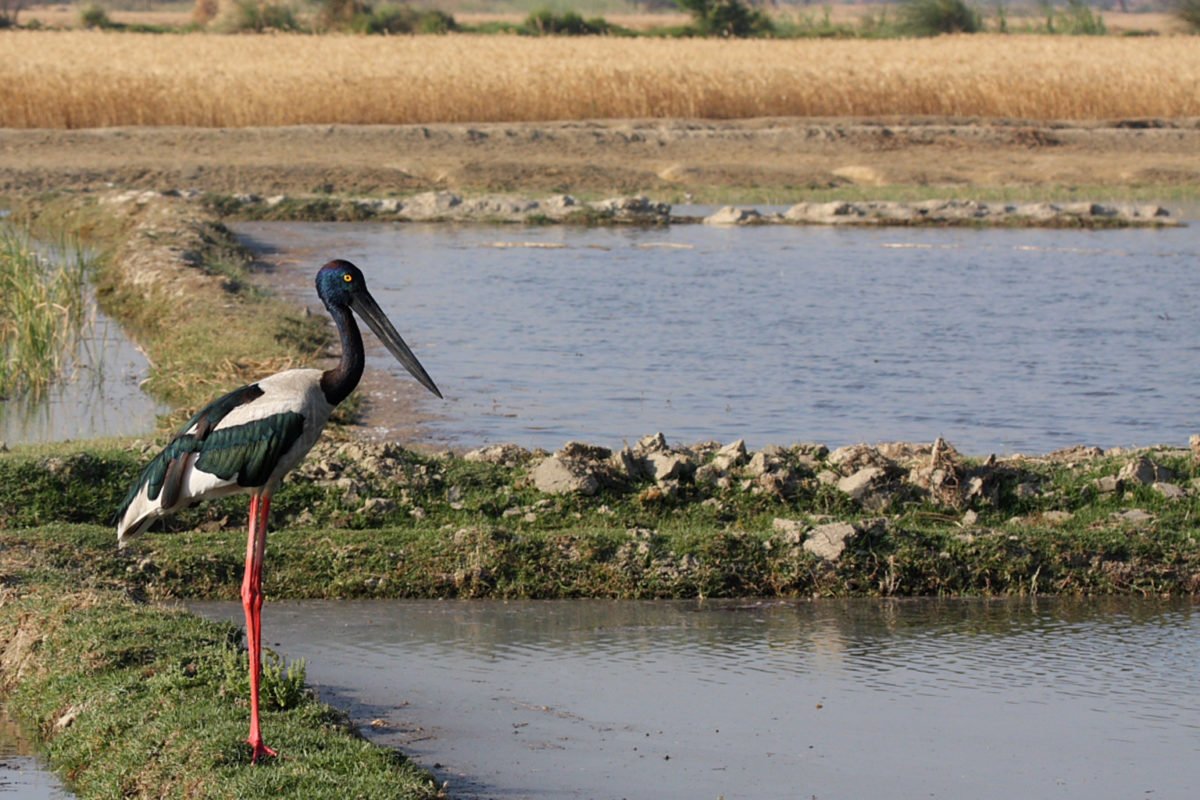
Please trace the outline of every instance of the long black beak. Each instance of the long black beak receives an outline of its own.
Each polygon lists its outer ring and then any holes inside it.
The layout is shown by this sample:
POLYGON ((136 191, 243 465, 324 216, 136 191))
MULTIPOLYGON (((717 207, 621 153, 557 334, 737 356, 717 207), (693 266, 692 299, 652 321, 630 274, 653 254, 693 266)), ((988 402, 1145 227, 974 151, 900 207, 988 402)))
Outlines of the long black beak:
POLYGON ((363 290, 352 296, 350 303, 352 309, 359 315, 393 355, 421 384, 438 397, 443 398, 440 391, 374 299, 363 290))

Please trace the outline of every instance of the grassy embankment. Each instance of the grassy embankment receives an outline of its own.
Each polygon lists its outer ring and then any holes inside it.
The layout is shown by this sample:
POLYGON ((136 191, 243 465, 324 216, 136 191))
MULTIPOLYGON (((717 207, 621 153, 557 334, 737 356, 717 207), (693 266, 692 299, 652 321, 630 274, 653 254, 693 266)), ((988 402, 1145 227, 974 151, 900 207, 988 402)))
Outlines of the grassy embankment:
POLYGON ((82 128, 132 125, 230 127, 311 124, 415 124, 445 122, 503 122, 613 118, 881 117, 910 115, 1057 120, 1200 117, 1200 52, 1190 37, 1144 38, 975 35, 924 40, 844 41, 576 39, 479 36, 420 37, 302 36, 164 36, 83 32, 0 31, 0 71, 10 78, 0 85, 0 126, 18 128, 82 128))
POLYGON ((6 556, 5 588, 0 589, 0 685, 10 712, 35 730, 46 743, 48 758, 80 798, 233 798, 288 797, 339 800, 345 798, 411 800, 441 796, 431 777, 393 751, 371 745, 355 734, 341 714, 317 702, 303 687, 303 665, 284 668, 272 661, 266 671, 263 692, 266 734, 283 755, 264 766, 252 769, 244 739, 248 716, 246 658, 236 645, 240 634, 231 626, 203 621, 182 612, 139 605, 114 592, 81 591, 27 583, 6 556))
MULTIPOLYGON (((787 479, 753 479, 736 470, 732 487, 696 481, 666 492, 639 478, 623 480, 594 497, 543 495, 529 482, 527 460, 507 466, 412 453, 393 446, 380 450, 330 445, 286 483, 271 508, 278 527, 272 535, 265 591, 273 598, 432 597, 662 597, 1013 594, 1192 594, 1200 589, 1200 546, 1194 526, 1196 496, 1168 499, 1152 488, 1128 482, 1115 492, 1102 492, 1094 480, 1117 472, 1130 455, 1058 461, 1021 460, 989 466, 964 461, 958 474, 964 488, 970 476, 980 476, 988 490, 975 496, 938 494, 913 487, 894 474, 886 506, 867 509, 816 476, 832 466, 787 449, 778 456, 787 479), (801 547, 804 535, 775 521, 792 519, 802 532, 826 520, 849 521, 859 528, 840 558, 829 562, 801 547)), ((18 450, 0 457, 0 543, 21 574, 40 584, 122 591, 149 598, 237 598, 243 556, 245 503, 238 497, 186 511, 166 525, 175 535, 148 535, 128 555, 117 556, 107 521, 144 456, 124 444, 53 447, 52 454, 18 450)), ((1153 457, 1185 487, 1197 473, 1190 454, 1165 452, 1153 457)))
MULTIPOLYGON (((427 798, 439 795, 430 777, 393 752, 366 744, 336 712, 303 692, 303 670, 270 669, 263 684, 271 737, 286 756, 263 769, 247 769, 248 749, 241 745, 248 712, 244 654, 238 654, 236 631, 179 613, 132 602, 125 590, 109 580, 107 589, 79 591, 102 583, 101 571, 80 561, 77 574, 36 562, 69 543, 78 530, 63 537, 62 525, 40 523, 86 516, 101 527, 90 529, 95 555, 114 556, 110 523, 116 487, 133 479, 143 455, 137 445, 120 444, 116 461, 107 456, 114 444, 87 443, 80 457, 100 468, 94 473, 76 469, 77 458, 65 461, 65 506, 42 494, 22 455, 7 463, 9 485, 0 530, 0 689, 10 710, 45 741, 49 758, 81 797, 220 797, 427 798)), ((101 254, 96 268, 97 292, 106 309, 139 339, 152 361, 151 390, 183 411, 252 374, 312 359, 329 337, 320 321, 304 321, 295 311, 255 288, 245 256, 215 219, 169 201, 97 205, 87 200, 18 211, 17 217, 51 238, 64 226, 83 233, 101 254)))

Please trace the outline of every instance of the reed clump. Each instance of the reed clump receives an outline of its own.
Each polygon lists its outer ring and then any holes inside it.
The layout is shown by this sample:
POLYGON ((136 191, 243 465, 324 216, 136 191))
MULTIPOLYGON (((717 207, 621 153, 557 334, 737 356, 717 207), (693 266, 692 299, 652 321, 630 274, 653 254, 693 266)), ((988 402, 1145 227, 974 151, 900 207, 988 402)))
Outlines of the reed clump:
POLYGON ((36 251, 27 237, 7 226, 0 226, 0 349, 3 359, 0 363, 0 398, 20 393, 38 394, 59 378, 70 364, 76 341, 86 317, 86 261, 78 250, 62 249, 62 260, 53 260, 36 251))
POLYGON ((1200 116, 1200 50, 1190 38, 1049 37, 1030 35, 941 36, 930 40, 685 40, 457 35, 412 37, 312 36, 161 36, 95 31, 52 32, 2 31, 0 41, 0 127, 57 129, 126 126, 250 127, 307 124, 420 124, 444 122, 507 122, 607 118, 692 118, 725 119, 776 116, 824 117, 906 115, 1073 120, 1200 116))

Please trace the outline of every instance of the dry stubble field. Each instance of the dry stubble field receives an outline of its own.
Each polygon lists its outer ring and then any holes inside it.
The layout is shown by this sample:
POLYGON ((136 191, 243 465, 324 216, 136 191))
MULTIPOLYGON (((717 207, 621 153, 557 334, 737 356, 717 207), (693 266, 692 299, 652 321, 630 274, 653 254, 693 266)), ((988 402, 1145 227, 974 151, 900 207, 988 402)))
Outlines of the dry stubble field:
POLYGON ((740 119, 775 116, 830 117, 904 115, 1074 120, 1200 116, 1200 48, 1193 37, 1120 38, 1116 37, 963 36, 920 40, 848 41, 757 41, 535 38, 463 35, 414 37, 157 35, 11 31, 0 35, 0 128, 70 128, 129 126, 245 127, 308 124, 408 124, 642 118, 740 119))
POLYGON ((1200 184, 1200 58, 1196 37, 1085 37, 984 35, 884 41, 733 41, 449 35, 416 37, 159 35, 76 31, 4 31, 0 41, 0 192, 127 187, 269 193, 347 192, 390 195, 433 189, 494 192, 649 193, 665 199, 693 196, 713 201, 795 202, 814 190, 861 191, 876 197, 927 195, 1117 198, 1194 197, 1200 184))

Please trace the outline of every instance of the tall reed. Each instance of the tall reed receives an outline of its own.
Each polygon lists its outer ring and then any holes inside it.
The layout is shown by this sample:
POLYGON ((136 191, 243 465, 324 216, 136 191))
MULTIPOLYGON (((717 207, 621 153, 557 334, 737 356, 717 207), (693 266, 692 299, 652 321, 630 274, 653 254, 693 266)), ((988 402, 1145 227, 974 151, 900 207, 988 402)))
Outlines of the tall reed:
POLYGON ((86 303, 87 262, 78 247, 58 247, 62 257, 53 259, 37 251, 27 236, 5 225, 0 225, 0 388, 0 399, 21 393, 40 394, 69 368, 80 331, 87 316, 86 303))
POLYGON ((1192 37, 1055 37, 1024 35, 943 36, 925 40, 683 40, 455 35, 390 37, 335 35, 221 36, 9 31, 0 34, 0 128, 87 128, 125 126, 249 127, 306 124, 406 124, 636 118, 737 118, 783 116, 822 117, 916 115, 1073 120, 1200 116, 1200 49, 1192 37))

